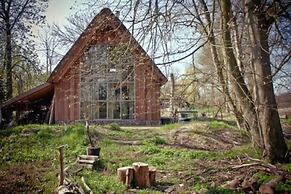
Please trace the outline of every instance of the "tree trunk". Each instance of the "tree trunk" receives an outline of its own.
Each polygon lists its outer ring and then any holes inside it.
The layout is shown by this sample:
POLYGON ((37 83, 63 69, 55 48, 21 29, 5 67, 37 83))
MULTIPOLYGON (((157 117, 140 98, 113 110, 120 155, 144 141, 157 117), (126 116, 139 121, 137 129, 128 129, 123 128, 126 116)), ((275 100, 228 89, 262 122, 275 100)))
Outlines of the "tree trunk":
POLYGON ((247 15, 249 24, 250 39, 252 48, 253 60, 254 65, 256 73, 256 78, 258 86, 258 99, 259 105, 258 110, 259 112, 263 138, 264 144, 264 148, 266 159, 271 162, 279 161, 280 162, 285 161, 289 158, 287 145, 286 145, 283 134, 276 103, 273 85, 271 68, 269 55, 268 34, 268 30, 271 24, 270 20, 267 20, 265 13, 261 9, 254 11, 260 6, 258 1, 256 5, 253 1, 247 0, 246 3, 247 15))
POLYGON ((10 21, 9 20, 4 22, 6 22, 6 39, 5 58, 6 76, 6 98, 8 99, 12 98, 13 93, 12 76, 12 42, 10 21))
POLYGON ((259 124, 258 117, 255 106, 253 102, 253 98, 248 88, 247 87, 242 75, 239 69, 234 53, 231 40, 230 29, 230 23, 231 5, 230 0, 226 0, 224 1, 220 1, 221 8, 222 12, 222 33, 224 57, 224 61, 226 65, 228 65, 231 77, 232 78, 231 83, 235 93, 242 107, 252 138, 252 145, 257 148, 263 148, 262 137, 259 128, 259 124))
MULTIPOLYGON (((235 102, 231 96, 225 77, 223 73, 223 66, 218 56, 218 51, 216 47, 216 43, 214 33, 212 28, 208 29, 210 30, 204 29, 204 33, 208 34, 208 38, 210 43, 210 47, 213 61, 216 69, 220 85, 222 86, 223 94, 226 96, 229 103, 230 104, 235 116, 237 124, 239 128, 249 128, 246 124, 245 118, 243 116, 241 112, 235 102)), ((204 13, 205 11, 207 23, 211 24, 211 21, 208 9, 206 4, 204 0, 200 0, 200 3, 204 6, 202 6, 204 13)))

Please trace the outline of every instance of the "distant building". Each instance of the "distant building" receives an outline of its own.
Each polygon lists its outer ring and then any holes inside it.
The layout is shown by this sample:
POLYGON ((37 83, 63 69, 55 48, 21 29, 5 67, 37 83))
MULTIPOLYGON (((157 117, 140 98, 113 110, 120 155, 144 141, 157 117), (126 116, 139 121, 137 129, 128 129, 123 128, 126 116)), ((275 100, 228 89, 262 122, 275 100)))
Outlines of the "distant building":
MULTIPOLYGON (((5 112, 11 110, 16 112, 16 121, 20 121, 24 112, 35 113, 35 117, 40 117, 39 122, 47 122, 52 119, 55 123, 66 123, 78 121, 89 120, 99 123, 113 122, 123 124, 160 124, 160 87, 168 81, 163 74, 118 18, 112 13, 110 9, 105 8, 96 16, 56 67, 48 79, 47 82, 31 90, 13 98, 1 104, 2 113, 5 117, 5 112)), ((30 120, 27 115, 28 123, 34 119, 30 120)))

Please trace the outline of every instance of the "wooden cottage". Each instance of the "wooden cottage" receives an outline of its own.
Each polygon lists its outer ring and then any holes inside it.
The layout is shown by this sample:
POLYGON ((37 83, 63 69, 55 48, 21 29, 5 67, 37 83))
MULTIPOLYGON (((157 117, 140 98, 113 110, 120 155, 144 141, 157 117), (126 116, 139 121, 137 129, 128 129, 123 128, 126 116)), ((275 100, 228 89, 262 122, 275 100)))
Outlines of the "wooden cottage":
POLYGON ((94 18, 56 67, 48 79, 46 83, 5 102, 1 106, 3 116, 5 116, 5 111, 11 110, 16 111, 16 120, 19 121, 23 112, 38 113, 43 123, 52 120, 56 123, 67 123, 85 120, 89 120, 99 123, 106 123, 113 122, 123 124, 132 124, 136 125, 151 124, 156 124, 160 123, 160 88, 167 80, 163 74, 118 18, 112 13, 110 9, 105 8, 94 18))

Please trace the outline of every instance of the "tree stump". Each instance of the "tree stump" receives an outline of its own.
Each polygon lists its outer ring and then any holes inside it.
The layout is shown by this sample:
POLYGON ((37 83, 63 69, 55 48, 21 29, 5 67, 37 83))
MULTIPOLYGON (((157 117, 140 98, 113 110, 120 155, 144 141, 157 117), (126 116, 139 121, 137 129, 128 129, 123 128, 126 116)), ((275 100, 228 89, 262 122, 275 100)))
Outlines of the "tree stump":
POLYGON ((133 181, 133 173, 134 175, 133 168, 131 167, 121 167, 120 169, 119 167, 117 171, 118 179, 121 181, 125 184, 127 188, 131 188, 130 187, 133 181))
POLYGON ((156 168, 152 167, 150 167, 149 170, 149 177, 150 185, 153 185, 156 181, 156 168))
POLYGON ((135 162, 137 163, 133 163, 134 176, 134 180, 137 186, 139 186, 141 188, 146 188, 150 187, 149 170, 148 164, 140 162, 135 162))
POLYGON ((156 180, 156 168, 152 167, 149 167, 148 164, 140 162, 135 162, 137 163, 133 163, 133 167, 128 166, 126 167, 122 167, 117 169, 117 175, 119 180, 123 182, 126 186, 128 188, 130 188, 132 185, 137 186, 140 188, 147 188, 154 184, 156 180))

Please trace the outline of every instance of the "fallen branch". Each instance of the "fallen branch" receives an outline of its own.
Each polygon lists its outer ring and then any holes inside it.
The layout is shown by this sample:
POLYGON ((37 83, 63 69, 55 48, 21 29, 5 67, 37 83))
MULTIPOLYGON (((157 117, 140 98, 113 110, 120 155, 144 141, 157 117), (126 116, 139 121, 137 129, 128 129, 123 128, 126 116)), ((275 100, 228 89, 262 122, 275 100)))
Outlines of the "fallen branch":
POLYGON ((66 169, 65 172, 67 175, 76 175, 84 169, 83 165, 80 169, 74 170, 76 171, 66 169))
POLYGON ((281 175, 280 175, 276 177, 265 184, 260 186, 259 190, 261 194, 274 194, 274 190, 273 189, 276 184, 282 180, 283 180, 284 177, 281 175))
POLYGON ((94 194, 90 187, 87 185, 84 179, 84 177, 81 178, 81 179, 86 191, 90 194, 94 194))
POLYGON ((245 154, 248 158, 249 159, 253 161, 260 162, 262 166, 264 166, 267 167, 265 166, 275 169, 277 169, 277 167, 271 164, 266 162, 266 161, 258 159, 253 158, 252 159, 249 155, 245 154))
POLYGON ((250 164, 245 164, 234 166, 233 165, 232 169, 237 169, 245 167, 253 166, 260 165, 259 163, 248 163, 250 164))

